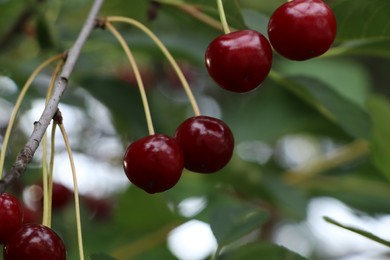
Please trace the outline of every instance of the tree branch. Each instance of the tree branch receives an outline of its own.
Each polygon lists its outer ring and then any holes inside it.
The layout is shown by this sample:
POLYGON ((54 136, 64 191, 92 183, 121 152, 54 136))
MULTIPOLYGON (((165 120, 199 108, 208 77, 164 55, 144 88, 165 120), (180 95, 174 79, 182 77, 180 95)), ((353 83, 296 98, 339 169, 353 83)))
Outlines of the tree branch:
POLYGON ((33 131, 25 146, 19 153, 9 173, 6 174, 2 180, 0 180, 0 194, 2 194, 7 188, 10 185, 20 177, 25 171, 28 165, 31 161, 42 139, 45 132, 57 110, 61 98, 68 84, 69 78, 72 72, 76 62, 79 57, 82 48, 90 34, 95 27, 95 20, 104 1, 105 0, 95 0, 89 14, 77 39, 72 47, 67 54, 67 58, 60 75, 53 93, 39 120, 35 122, 33 131))

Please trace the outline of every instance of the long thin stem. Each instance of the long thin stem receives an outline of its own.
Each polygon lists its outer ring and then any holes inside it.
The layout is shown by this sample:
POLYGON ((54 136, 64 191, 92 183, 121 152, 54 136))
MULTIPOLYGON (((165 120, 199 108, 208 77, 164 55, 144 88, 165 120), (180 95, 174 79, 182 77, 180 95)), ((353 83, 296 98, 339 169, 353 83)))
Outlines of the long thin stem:
POLYGON ((137 64, 131 51, 126 42, 121 35, 109 21, 105 25, 109 30, 117 39, 121 45, 125 52, 133 69, 136 79, 141 96, 142 101, 145 113, 148 129, 150 135, 154 134, 153 122, 152 124, 151 114, 146 94, 145 89, 137 64))
POLYGON ((224 11, 223 4, 222 0, 217 0, 218 11, 219 13, 220 18, 223 28, 223 30, 225 34, 230 33, 230 29, 227 22, 226 15, 224 11))
POLYGON ((79 198, 78 189, 76 170, 73 157, 72 150, 71 150, 68 138, 64 125, 62 123, 58 125, 60 129, 65 143, 69 158, 71 166, 72 172, 73 181, 74 189, 74 194, 75 208, 76 214, 77 234, 80 260, 84 260, 84 252, 83 247, 82 230, 81 223, 79 198))
POLYGON ((106 18, 107 22, 122 22, 130 24, 140 29, 152 39, 160 49, 170 63, 177 74, 189 99, 191 105, 196 116, 200 115, 200 111, 196 101, 189 85, 182 71, 175 60, 171 54, 165 46, 153 32, 141 23, 133 19, 125 17, 115 16, 111 16, 106 18))
MULTIPOLYGON (((52 172, 49 171, 48 175, 47 162, 47 135, 45 134, 42 140, 42 170, 43 192, 43 225, 51 227, 51 214, 52 192, 52 180, 50 176, 49 176, 52 172)), ((46 106, 49 99, 52 94, 56 79, 60 72, 60 70, 63 64, 63 60, 58 62, 54 72, 53 73, 49 85, 46 96, 45 104, 46 106)), ((53 155, 53 150, 52 153, 53 155)))
MULTIPOLYGON (((57 86, 52 95, 39 120, 34 125, 34 129, 30 137, 23 148, 19 153, 11 169, 0 181, 0 194, 4 192, 6 188, 19 178, 25 171, 28 165, 31 161, 42 139, 44 134, 50 123, 52 118, 56 112, 61 98, 68 84, 70 75, 80 54, 82 48, 96 24, 95 21, 97 15, 104 1, 105 0, 95 0, 92 6, 88 16, 78 37, 73 46, 68 53, 67 58, 59 78, 57 81, 57 86)), ((1 174, 3 166, 1 166, 1 174)))
POLYGON ((51 152, 50 156, 49 167, 48 181, 49 187, 48 186, 50 196, 49 197, 49 207, 50 209, 48 211, 48 223, 51 223, 51 217, 52 209, 51 211, 52 205, 52 201, 53 181, 53 175, 55 152, 55 135, 57 123, 53 123, 52 125, 51 138, 51 147, 50 152, 51 152))
POLYGON ((0 156, 0 178, 2 177, 5 159, 5 156, 9 141, 13 126, 15 122, 18 111, 25 96, 33 81, 41 71, 51 63, 62 58, 62 54, 61 54, 50 58, 45 61, 36 68, 29 77, 22 89, 16 101, 15 105, 11 114, 10 120, 8 124, 4 138, 0 156))

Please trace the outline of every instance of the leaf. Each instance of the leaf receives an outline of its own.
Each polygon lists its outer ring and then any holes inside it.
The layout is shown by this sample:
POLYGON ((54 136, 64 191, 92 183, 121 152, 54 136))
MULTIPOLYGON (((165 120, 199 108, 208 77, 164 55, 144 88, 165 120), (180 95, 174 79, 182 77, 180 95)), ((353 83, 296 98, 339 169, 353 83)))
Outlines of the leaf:
POLYGON ((335 2, 331 7, 336 17, 337 23, 337 34, 336 43, 342 44, 330 50, 326 55, 341 54, 375 55, 381 57, 385 56, 390 57, 390 22, 389 18, 390 8, 390 1, 386 0, 372 0, 368 1, 364 0, 340 0, 335 2))
POLYGON ((283 77, 275 72, 271 72, 270 75, 273 79, 299 97, 308 104, 312 106, 329 119, 336 123, 350 135, 353 137, 358 138, 369 139, 371 128, 371 120, 367 112, 357 105, 348 100, 326 84, 314 78, 301 76, 287 77, 283 77))
POLYGON ((285 247, 274 244, 266 243, 251 243, 230 251, 228 251, 220 256, 218 259, 225 260, 249 260, 257 258, 257 259, 278 260, 302 260, 307 258, 300 255, 285 248, 285 247))
POLYGON ((116 260, 116 258, 114 258, 106 254, 102 253, 95 253, 96 254, 92 254, 90 257, 90 260, 116 260))
POLYGON ((343 0, 345 1, 340 0, 335 2, 331 7, 336 17, 337 23, 337 41, 341 41, 363 39, 370 39, 374 40, 381 39, 390 39, 390 21, 389 17, 390 9, 390 1, 386 0, 343 0))
POLYGON ((258 229, 261 225, 267 218, 267 214, 262 210, 251 207, 244 205, 233 205, 229 206, 221 206, 214 209, 211 215, 210 222, 210 226, 218 242, 219 246, 225 245, 238 239, 254 230, 258 229))
POLYGON ((367 94, 371 85, 371 81, 370 76, 365 67, 356 61, 339 58, 334 58, 332 59, 314 59, 303 62, 292 62, 284 59, 278 63, 278 70, 283 71, 283 75, 288 76, 304 76, 316 78, 324 83, 345 98, 359 105, 363 108, 365 108, 367 98, 367 94))
POLYGON ((341 54, 346 55, 354 55, 371 56, 375 56, 383 58, 386 57, 390 57, 390 38, 386 38, 382 39, 373 39, 357 40, 347 41, 336 47, 331 49, 325 54, 326 56, 341 55, 341 54))
POLYGON ((390 241, 386 240, 383 239, 369 232, 355 227, 344 225, 329 217, 325 216, 326 217, 323 217, 326 222, 327 220, 327 222, 335 225, 350 231, 358 234, 367 238, 371 240, 379 243, 388 247, 390 247, 390 241))
POLYGON ((388 100, 383 97, 378 96, 374 96, 368 100, 368 105, 373 121, 373 130, 371 140, 371 146, 373 162, 377 167, 384 175, 390 181, 390 162, 389 158, 390 152, 390 112, 390 104, 388 100))

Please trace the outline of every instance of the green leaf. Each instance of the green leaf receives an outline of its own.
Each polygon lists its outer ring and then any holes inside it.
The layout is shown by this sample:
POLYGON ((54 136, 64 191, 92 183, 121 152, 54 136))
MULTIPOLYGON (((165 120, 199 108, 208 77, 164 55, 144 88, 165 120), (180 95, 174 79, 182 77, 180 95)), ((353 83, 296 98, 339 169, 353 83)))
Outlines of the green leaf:
POLYGON ((230 251, 228 251, 219 257, 218 259, 225 260, 249 260, 256 259, 279 260, 302 260, 307 259, 300 255, 285 248, 285 247, 274 244, 266 243, 251 243, 230 251))
POLYGON ((334 58, 332 59, 314 59, 303 62, 299 62, 289 61, 285 59, 281 60, 277 65, 278 70, 283 71, 283 75, 288 76, 305 76, 315 78, 321 81, 327 85, 327 87, 332 88, 337 93, 354 103, 360 105, 363 109, 366 106, 367 94, 369 90, 371 81, 370 76, 365 67, 361 64, 353 60, 338 58, 334 58))
POLYGON ((369 139, 371 128, 371 120, 367 112, 359 106, 342 96, 332 88, 315 78, 300 76, 288 77, 284 77, 271 70, 270 77, 299 97, 305 102, 312 106, 329 119, 340 126, 344 131, 353 137, 358 138, 369 139))
POLYGON ((324 56, 350 55, 372 56, 381 57, 381 58, 386 57, 390 57, 390 38, 386 38, 382 39, 371 39, 357 40, 347 41, 336 47, 329 50, 324 56))
POLYGON ((267 218, 267 214, 262 210, 248 206, 244 205, 231 205, 227 206, 220 206, 214 209, 211 215, 210 222, 210 226, 218 242, 219 246, 225 245, 238 239, 254 230, 259 229, 261 225, 267 218))
POLYGON ((355 227, 344 225, 329 217, 325 216, 324 219, 327 222, 335 225, 350 231, 358 234, 367 238, 371 240, 379 243, 388 247, 390 247, 390 241, 386 240, 383 239, 369 232, 355 227))
POLYGON ((383 97, 379 96, 374 96, 368 100, 368 105, 373 121, 373 130, 371 140, 371 148, 373 161, 377 168, 390 180, 390 162, 389 158, 390 152, 390 140, 389 136, 390 132, 390 104, 388 100, 383 97))
POLYGON ((116 258, 114 258, 106 254, 102 253, 95 253, 96 254, 92 254, 90 257, 90 260, 116 260, 116 258))
POLYGON ((363 0, 340 0, 335 2, 331 7, 337 19, 337 41, 341 41, 363 39, 390 39, 390 22, 389 18, 390 8, 390 1, 386 0, 369 0, 371 1, 363 0))

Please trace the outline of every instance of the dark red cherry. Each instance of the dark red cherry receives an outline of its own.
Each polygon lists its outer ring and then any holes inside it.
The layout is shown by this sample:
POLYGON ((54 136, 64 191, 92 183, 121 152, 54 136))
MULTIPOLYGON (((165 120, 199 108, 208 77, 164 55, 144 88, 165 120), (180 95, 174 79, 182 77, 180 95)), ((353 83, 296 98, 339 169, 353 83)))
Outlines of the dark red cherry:
POLYGON ((43 225, 29 223, 31 224, 25 224, 21 227, 18 230, 4 246, 3 255, 5 260, 19 260, 23 259, 34 260, 66 260, 66 249, 63 241, 53 230, 43 225))
POLYGON ((9 239, 17 230, 22 225, 23 217, 23 213, 22 208, 18 200, 12 195, 7 193, 0 194, 0 244, 6 243, 9 239))
POLYGON ((227 90, 240 93, 247 92, 254 89, 260 85, 267 76, 271 68, 272 62, 272 50, 268 41, 261 33, 253 30, 242 30, 222 35, 213 40, 209 45, 205 54, 205 63, 208 73, 218 85, 227 90))
POLYGON ((202 173, 210 173, 215 172, 223 168, 231 159, 234 147, 234 137, 229 127, 221 120, 212 117, 204 116, 195 116, 186 120, 177 128, 175 136, 184 154, 185 168, 191 171, 202 173))
POLYGON ((272 15, 269 21, 268 28, 269 39, 273 48, 281 55, 292 60, 305 60, 319 56, 325 53, 331 46, 336 36, 336 19, 332 11, 327 4, 320 0, 295 0, 281 5, 272 15))
POLYGON ((65 207, 71 200, 73 196, 73 192, 68 189, 68 188, 61 184, 56 182, 53 182, 52 199, 52 206, 53 210, 58 210, 65 207))
POLYGON ((163 192, 173 187, 180 179, 184 165, 184 161, 182 152, 176 140, 175 139, 162 134, 155 134, 140 139, 130 144, 125 153, 124 158, 124 170, 129 180, 135 185, 149 193, 163 192))

